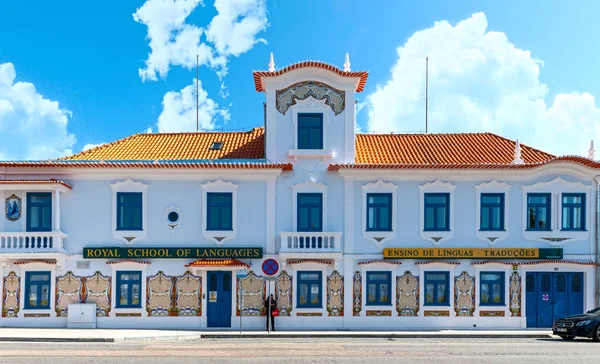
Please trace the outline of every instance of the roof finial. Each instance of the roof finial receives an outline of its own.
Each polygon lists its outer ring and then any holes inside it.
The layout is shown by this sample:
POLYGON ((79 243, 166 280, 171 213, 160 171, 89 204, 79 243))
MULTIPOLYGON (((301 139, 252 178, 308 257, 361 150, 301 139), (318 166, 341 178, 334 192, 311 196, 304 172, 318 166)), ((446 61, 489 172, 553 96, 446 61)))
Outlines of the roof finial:
POLYGON ((270 56, 270 61, 268 65, 269 68, 268 69, 269 72, 275 72, 275 66, 273 53, 271 51, 270 56))
POLYGON ((350 65, 351 67, 351 64, 349 59, 349 55, 347 52, 345 56, 344 71, 346 72, 350 72, 351 70, 350 65))
POLYGON ((594 142, 592 139, 590 143, 590 148, 588 152, 588 159, 593 160, 595 160, 595 154, 596 150, 594 148, 594 142))
POLYGON ((521 155, 521 149, 520 144, 518 138, 516 141, 515 148, 514 159, 511 164, 516 165, 520 165, 524 164, 524 161, 521 155))

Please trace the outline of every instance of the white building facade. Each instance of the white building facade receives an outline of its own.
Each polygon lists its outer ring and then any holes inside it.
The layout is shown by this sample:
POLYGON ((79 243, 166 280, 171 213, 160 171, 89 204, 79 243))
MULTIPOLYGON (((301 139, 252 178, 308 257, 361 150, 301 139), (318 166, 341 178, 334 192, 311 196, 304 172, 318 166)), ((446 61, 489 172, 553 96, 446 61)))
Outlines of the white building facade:
POLYGON ((0 291, 2 295, 1 327, 67 327, 76 304, 93 305, 95 327, 114 328, 265 329, 264 300, 270 292, 276 297, 280 315, 276 320, 277 329, 322 329, 507 328, 550 327, 554 319, 598 307, 598 193, 600 165, 590 157, 557 157, 493 134, 356 134, 355 129, 355 94, 363 90, 368 73, 350 71, 348 61, 343 70, 320 62, 303 62, 278 70, 254 72, 255 90, 266 93, 265 126, 246 132, 220 132, 139 134, 59 160, 32 162, 1 162, 0 188, 4 191, 5 213, 0 228, 0 291), (278 264, 277 273, 267 276, 275 266, 262 263, 273 258, 278 264))

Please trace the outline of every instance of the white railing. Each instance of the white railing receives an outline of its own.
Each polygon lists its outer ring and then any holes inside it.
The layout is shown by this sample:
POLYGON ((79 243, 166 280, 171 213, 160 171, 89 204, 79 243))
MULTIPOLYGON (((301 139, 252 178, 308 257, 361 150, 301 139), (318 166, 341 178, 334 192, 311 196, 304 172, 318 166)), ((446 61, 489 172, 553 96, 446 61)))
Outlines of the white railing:
POLYGON ((280 252, 307 253, 323 253, 342 252, 341 241, 342 232, 283 232, 280 234, 281 238, 281 247, 280 252))
POLYGON ((66 237, 66 234, 59 232, 0 232, 0 253, 27 252, 37 253, 54 252, 58 252, 63 250, 63 242, 66 237))

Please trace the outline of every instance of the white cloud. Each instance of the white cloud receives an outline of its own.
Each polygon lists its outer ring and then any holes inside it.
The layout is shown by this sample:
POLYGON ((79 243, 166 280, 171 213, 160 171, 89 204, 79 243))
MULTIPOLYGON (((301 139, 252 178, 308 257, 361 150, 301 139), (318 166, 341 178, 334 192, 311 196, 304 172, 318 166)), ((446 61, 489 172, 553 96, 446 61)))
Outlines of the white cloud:
MULTIPOLYGON (((157 125, 159 132, 171 132, 196 131, 196 80, 194 79, 191 85, 187 86, 178 92, 176 91, 171 91, 165 94, 163 100, 163 110, 159 116, 157 125)), ((208 93, 202 88, 202 84, 200 82, 199 93, 199 114, 198 112, 199 128, 202 130, 211 130, 215 128, 215 120, 220 119, 226 122, 230 117, 227 109, 220 108, 216 102, 208 97, 208 93)))
POLYGON ((540 81, 540 72, 543 62, 533 57, 529 51, 521 49, 510 43, 506 34, 489 30, 485 14, 477 13, 453 26, 446 21, 437 22, 430 28, 416 32, 397 50, 398 58, 396 64, 392 67, 390 79, 367 97, 368 130, 381 132, 424 131, 425 79, 425 58, 429 56, 429 132, 464 132, 491 131, 559 155, 566 154, 586 155, 590 139, 600 140, 600 110, 596 107, 594 97, 588 93, 557 94, 547 105, 548 86, 540 81))
POLYGON ((89 144, 85 144, 83 148, 82 147, 82 151, 87 151, 87 150, 95 148, 104 144, 104 143, 93 144, 91 143, 89 144))
POLYGON ((0 64, 0 135, 2 135, 2 142, 0 146, 0 160, 44 159, 64 156, 72 153, 72 148, 75 142, 75 136, 67 131, 68 120, 71 116, 69 111, 60 107, 58 102, 49 100, 37 92, 34 85, 28 82, 14 82, 16 78, 16 72, 12 63, 0 64))
POLYGON ((200 55, 198 64, 216 69, 218 76, 223 77, 227 72, 227 57, 232 56, 238 56, 252 49, 255 43, 265 40, 256 38, 257 34, 266 29, 267 23, 266 5, 264 0, 216 0, 214 5, 218 13, 205 28, 186 23, 186 19, 199 5, 204 6, 202 0, 148 0, 132 15, 135 21, 146 25, 148 29, 147 36, 151 50, 145 63, 146 67, 139 70, 139 74, 143 81, 149 80, 157 81, 157 73, 165 79, 171 66, 181 66, 188 69, 196 66, 196 55, 200 55), (204 33, 206 42, 201 39, 204 33))

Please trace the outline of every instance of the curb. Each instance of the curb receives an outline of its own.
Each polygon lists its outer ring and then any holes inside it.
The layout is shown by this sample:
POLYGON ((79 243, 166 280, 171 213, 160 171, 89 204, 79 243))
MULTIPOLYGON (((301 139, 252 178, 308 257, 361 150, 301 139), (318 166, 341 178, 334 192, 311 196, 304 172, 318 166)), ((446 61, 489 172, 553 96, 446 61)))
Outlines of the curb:
POLYGON ((224 339, 241 338, 245 339, 252 338, 395 338, 404 339, 423 338, 538 338, 552 338, 552 334, 348 334, 344 335, 336 334, 311 334, 309 335, 297 334, 215 334, 206 334, 201 335, 201 339, 224 339))
POLYGON ((162 336, 138 337, 128 337, 113 339, 115 343, 116 342, 148 342, 153 341, 151 342, 170 341, 191 341, 200 339, 203 337, 199 334, 195 334, 193 335, 184 335, 162 336))
POLYGON ((0 337, 0 342, 75 342, 98 343, 110 343, 115 342, 115 338, 41 338, 19 337, 0 337))

